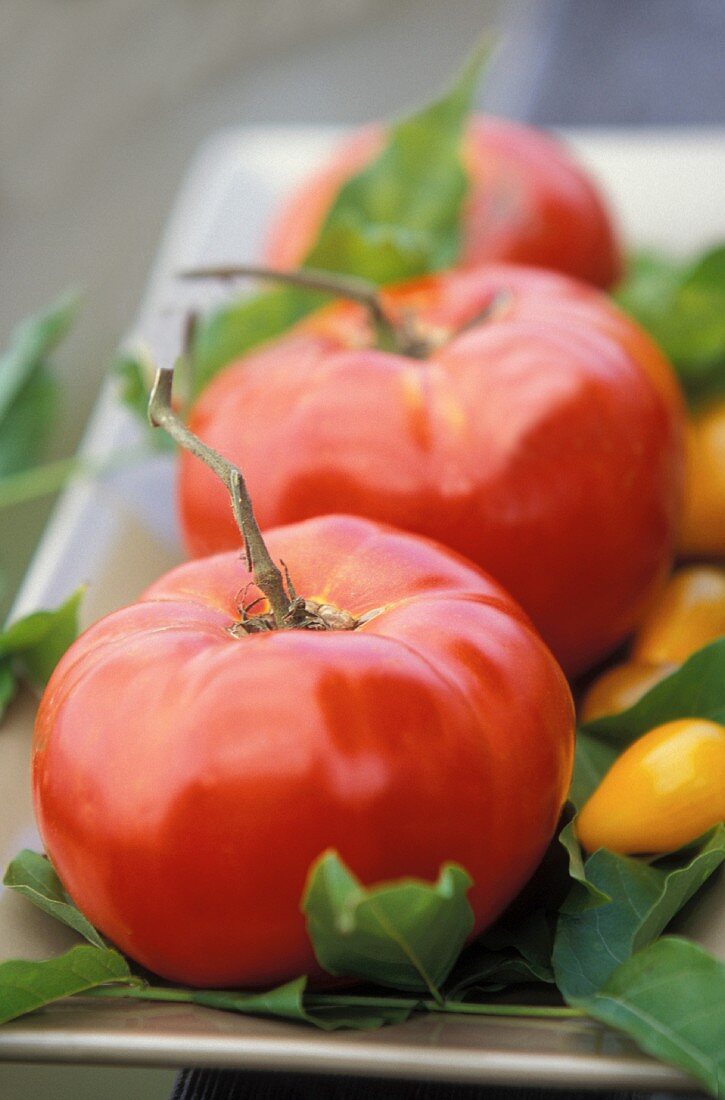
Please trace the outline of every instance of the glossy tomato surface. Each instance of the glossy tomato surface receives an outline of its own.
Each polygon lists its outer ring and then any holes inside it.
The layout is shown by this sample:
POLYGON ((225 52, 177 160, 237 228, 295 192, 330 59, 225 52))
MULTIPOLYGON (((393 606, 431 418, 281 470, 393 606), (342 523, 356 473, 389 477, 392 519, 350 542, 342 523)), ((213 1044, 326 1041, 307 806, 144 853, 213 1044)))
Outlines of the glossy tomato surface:
MULTIPOLYGON (((191 429, 244 470, 263 528, 329 512, 354 512, 429 536, 458 550, 491 573, 519 600, 568 672, 582 671, 617 645, 634 628, 670 565, 679 517, 683 460, 683 416, 681 399, 668 364, 648 337, 597 291, 564 277, 509 264, 434 277, 386 292, 384 300, 391 315, 416 314, 423 332, 440 345, 425 361, 375 349, 368 323, 359 307, 335 306, 313 317, 283 339, 231 365, 212 381, 190 414, 191 429)), ((191 554, 204 554, 236 545, 237 533, 224 490, 198 460, 184 454, 180 464, 179 499, 185 537, 191 554)))
MULTIPOLYGON (((511 261, 561 271, 606 289, 622 275, 622 252, 612 217, 592 178, 577 164, 560 141, 542 131, 493 117, 476 117, 470 122, 463 146, 463 161, 469 180, 469 191, 462 214, 460 265, 467 266, 496 261, 511 261)), ((283 203, 269 231, 264 257, 271 266, 296 267, 304 261, 341 186, 383 150, 384 128, 371 125, 345 141, 331 159, 283 203)))
POLYGON ((299 907, 309 865, 325 849, 334 848, 366 884, 409 874, 433 879, 443 861, 458 861, 475 879, 470 895, 478 931, 492 920, 530 877, 551 837, 568 787, 573 749, 573 707, 563 674, 519 608, 499 586, 457 556, 428 542, 355 517, 325 517, 268 533, 272 557, 285 560, 300 595, 330 602, 357 617, 379 609, 379 614, 348 632, 292 630, 234 636, 240 601, 257 598, 237 551, 181 566, 150 588, 140 602, 104 618, 77 641, 58 665, 40 705, 34 741, 33 779, 36 814, 46 849, 75 903, 121 950, 168 979, 205 985, 265 985, 317 970, 299 907))

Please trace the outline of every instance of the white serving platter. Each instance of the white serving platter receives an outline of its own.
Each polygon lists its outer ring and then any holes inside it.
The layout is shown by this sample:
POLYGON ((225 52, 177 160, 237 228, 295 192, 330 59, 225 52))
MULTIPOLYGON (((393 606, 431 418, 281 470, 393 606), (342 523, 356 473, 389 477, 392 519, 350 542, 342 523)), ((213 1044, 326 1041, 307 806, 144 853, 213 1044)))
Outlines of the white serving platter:
MULTIPOLYGON (((242 1017, 193 1006, 72 1000, 5 1025, 0 1031, 0 1060, 176 1066, 196 1065, 419 1078, 492 1084, 552 1086, 577 1090, 611 1087, 697 1092, 697 1084, 680 1072, 646 1057, 627 1039, 592 1022, 422 1016, 373 1034, 352 1032, 322 1034, 295 1024, 242 1017)), ((174 274, 185 267, 254 259, 273 203, 312 168, 338 137, 335 129, 274 127, 222 131, 202 147, 189 173, 166 230, 133 338, 142 338, 159 362, 170 363, 177 354, 184 308, 200 304, 200 289, 177 281, 174 274)), ((90 585, 83 612, 86 623, 134 598, 153 578, 181 558, 173 512, 171 460, 159 456, 145 466, 126 466, 98 481, 77 480, 62 495, 30 567, 13 611, 13 618, 59 602, 84 581, 90 585)), ((628 240, 635 245, 667 248, 684 254, 725 238, 721 182, 725 176, 725 130, 575 132, 566 136, 609 194, 628 240)), ((26 693, 15 702, 0 735, 0 857, 4 866, 22 846, 40 847, 30 804, 28 760, 35 701, 26 693)), ((40 958, 71 945, 72 935, 0 887, 0 958, 40 958)), ((81 449, 96 461, 133 444, 140 430, 106 384, 81 449)), ((690 916, 690 931, 715 950, 724 946, 717 897, 712 890, 690 916)), ((222 287, 204 288, 206 305, 228 293, 222 287)))

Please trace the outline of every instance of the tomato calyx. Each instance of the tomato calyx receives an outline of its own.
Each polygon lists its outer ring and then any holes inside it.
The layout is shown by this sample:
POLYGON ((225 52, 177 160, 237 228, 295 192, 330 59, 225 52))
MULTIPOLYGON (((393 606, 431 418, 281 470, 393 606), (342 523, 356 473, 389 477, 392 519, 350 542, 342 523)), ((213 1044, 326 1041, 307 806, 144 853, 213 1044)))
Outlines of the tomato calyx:
POLYGON ((391 315, 376 286, 364 279, 311 269, 292 271, 281 270, 255 265, 225 265, 191 269, 181 272, 180 277, 186 279, 216 279, 227 281, 239 278, 257 278, 324 292, 362 305, 368 312, 371 325, 375 335, 375 343, 378 350, 394 352, 416 360, 425 360, 446 344, 466 331, 491 317, 509 297, 505 292, 494 294, 489 302, 457 330, 424 322, 413 308, 407 307, 397 310, 395 315, 391 315))
MULTIPOLYGON (((339 607, 313 599, 307 599, 297 595, 285 564, 281 562, 284 570, 287 590, 290 600, 284 623, 284 629, 304 629, 317 631, 338 630, 354 630, 362 621, 339 607)), ((279 629, 271 612, 251 614, 255 607, 264 602, 262 596, 248 604, 243 601, 237 606, 241 617, 228 628, 228 632, 232 637, 239 638, 252 634, 268 632, 279 629)), ((372 616, 368 613, 365 620, 372 616)))

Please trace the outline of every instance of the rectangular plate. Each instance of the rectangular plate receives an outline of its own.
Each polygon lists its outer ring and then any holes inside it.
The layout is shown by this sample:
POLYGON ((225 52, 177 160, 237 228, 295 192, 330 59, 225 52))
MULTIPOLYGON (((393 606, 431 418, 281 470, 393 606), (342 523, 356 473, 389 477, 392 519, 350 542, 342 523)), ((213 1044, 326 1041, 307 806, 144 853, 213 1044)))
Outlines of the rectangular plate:
MULTIPOLYGON (((539 1021, 423 1016, 373 1034, 354 1032, 323 1034, 297 1025, 233 1015, 197 1007, 113 1002, 105 1004, 75 998, 0 1028, 0 1058, 17 1060, 178 1066, 199 1065, 342 1073, 580 1089, 608 1087, 696 1091, 697 1086, 680 1072, 645 1057, 630 1041, 590 1021, 539 1021)), ((338 133, 332 129, 276 128, 225 130, 203 146, 187 178, 164 238, 134 335, 143 339, 161 363, 170 363, 177 352, 184 309, 222 299, 224 289, 188 285, 175 280, 174 273, 187 266, 248 260, 256 256, 269 211, 282 193, 301 179, 330 148, 338 133)), ((62 495, 32 563, 13 612, 14 618, 43 606, 55 606, 82 581, 90 584, 84 612, 86 623, 129 600, 181 556, 173 512, 171 459, 160 455, 142 468, 130 465, 94 482, 78 480, 62 495)), ((629 241, 688 252, 725 237, 725 215, 719 182, 725 175, 725 131, 572 132, 567 137, 607 190, 629 241)), ((16 701, 0 734, 0 856, 4 866, 22 846, 40 847, 30 804, 28 757, 35 702, 26 694, 16 701)), ((6 890, 0 892, 0 958, 42 957, 72 945, 73 936, 6 890)), ((107 383, 81 449, 97 460, 139 439, 139 427, 117 402, 112 384, 107 383)), ((721 928, 713 890, 696 911, 691 931, 714 948, 721 928)))

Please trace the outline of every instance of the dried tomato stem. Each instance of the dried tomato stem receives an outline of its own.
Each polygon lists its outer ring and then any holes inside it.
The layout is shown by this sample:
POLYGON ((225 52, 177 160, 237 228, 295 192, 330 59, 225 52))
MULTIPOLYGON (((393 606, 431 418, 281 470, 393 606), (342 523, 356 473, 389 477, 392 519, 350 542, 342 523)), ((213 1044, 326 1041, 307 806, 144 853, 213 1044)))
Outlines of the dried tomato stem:
POLYGON ((229 265, 198 268, 181 272, 180 277, 186 279, 205 279, 209 278, 226 280, 241 277, 257 278, 297 286, 311 290, 317 290, 359 303, 369 311, 372 321, 385 346, 401 351, 405 350, 401 343, 402 335, 386 313, 376 286, 363 279, 307 268, 295 271, 280 270, 257 265, 229 265))
POLYGON ((148 408, 149 421, 155 427, 162 427, 178 444, 204 462, 224 483, 230 494, 233 513, 242 536, 247 565, 256 585, 268 600, 276 627, 286 627, 291 601, 285 588, 281 572, 272 559, 263 538, 254 514, 250 497, 241 471, 216 451, 204 444, 183 422, 173 410, 171 402, 174 370, 162 368, 157 370, 148 408))

